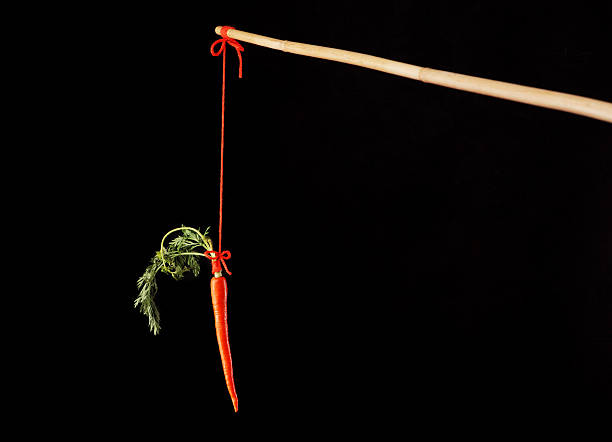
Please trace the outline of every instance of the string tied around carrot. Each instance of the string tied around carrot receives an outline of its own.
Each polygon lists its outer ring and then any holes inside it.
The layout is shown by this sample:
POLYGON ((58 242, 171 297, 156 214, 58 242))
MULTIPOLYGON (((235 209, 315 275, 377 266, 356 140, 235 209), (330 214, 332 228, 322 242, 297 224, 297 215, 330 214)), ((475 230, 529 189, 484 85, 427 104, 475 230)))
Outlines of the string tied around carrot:
POLYGON ((228 270, 226 260, 231 258, 231 254, 228 250, 222 251, 224 252, 206 251, 204 254, 205 257, 211 260, 212 268, 212 273, 216 274, 221 272, 221 263, 230 276, 232 273, 228 270))
POLYGON ((244 49, 237 40, 227 36, 227 30, 236 28, 229 26, 223 26, 220 31, 222 38, 215 41, 211 46, 210 51, 213 56, 218 56, 222 53, 225 61, 226 44, 228 44, 235 48, 239 59, 239 78, 242 78, 242 60, 241 53, 244 49), (218 50, 215 50, 215 46, 220 43, 220 46, 218 50))
MULTIPOLYGON (((229 26, 223 26, 220 30, 221 39, 216 40, 211 46, 210 51, 213 56, 217 56, 223 53, 222 90, 221 125, 221 139, 219 194, 219 212, 218 235, 218 254, 221 262, 230 276, 231 274, 227 268, 225 261, 231 256, 228 251, 223 251, 222 246, 223 199, 224 169, 224 132, 225 98, 225 83, 226 61, 226 55, 227 43, 235 48, 239 59, 239 78, 242 78, 242 60, 241 53, 245 49, 235 40, 227 35, 227 30, 236 28, 229 26), (221 45, 217 51, 215 48, 219 43, 221 45)), ((219 259, 212 259, 218 255, 211 256, 207 258, 211 259, 213 267, 213 274, 218 275, 221 271, 219 264, 219 259)))
POLYGON ((232 362, 229 344, 227 317, 227 306, 228 288, 226 278, 222 275, 221 266, 225 268, 226 272, 231 275, 225 261, 231 257, 230 251, 222 249, 223 196, 224 172, 224 145, 225 99, 226 55, 227 44, 235 48, 239 59, 239 78, 242 78, 242 61, 241 52, 245 50, 238 42, 227 35, 227 31, 235 28, 228 26, 224 26, 219 30, 222 37, 211 45, 210 51, 213 56, 223 54, 222 61, 221 127, 219 197, 218 249, 217 253, 213 251, 211 246, 203 255, 211 260, 213 276, 210 283, 212 301, 215 319, 215 327, 225 380, 235 411, 238 411, 238 400, 234 383, 232 362), (214 49, 220 44, 219 50, 214 49))
POLYGON ((235 411, 238 412, 238 399, 234 382, 233 369, 229 340, 227 310, 228 287, 226 279, 222 272, 222 267, 230 275, 226 262, 232 256, 228 250, 223 250, 221 243, 222 239, 224 167, 225 76, 226 72, 226 52, 228 44, 236 49, 239 60, 239 78, 242 78, 242 61, 241 52, 245 50, 238 42, 227 35, 227 31, 234 28, 226 26, 221 29, 222 38, 211 44, 210 51, 213 56, 223 55, 222 60, 221 127, 219 197, 218 251, 214 251, 212 241, 207 235, 208 229, 203 233, 194 228, 183 226, 171 230, 162 237, 159 251, 155 254, 145 272, 138 280, 137 285, 140 290, 139 295, 134 304, 149 318, 149 325, 154 334, 158 334, 160 329, 159 320, 159 312, 153 300, 158 289, 156 275, 160 272, 169 274, 175 279, 181 279, 186 272, 191 272, 197 277, 201 268, 197 258, 204 257, 211 261, 213 276, 210 281, 211 298, 214 315, 215 327, 225 382, 235 411), (179 231, 183 234, 173 239, 165 246, 165 242, 169 235, 179 231), (204 254, 200 248, 204 248, 204 254))

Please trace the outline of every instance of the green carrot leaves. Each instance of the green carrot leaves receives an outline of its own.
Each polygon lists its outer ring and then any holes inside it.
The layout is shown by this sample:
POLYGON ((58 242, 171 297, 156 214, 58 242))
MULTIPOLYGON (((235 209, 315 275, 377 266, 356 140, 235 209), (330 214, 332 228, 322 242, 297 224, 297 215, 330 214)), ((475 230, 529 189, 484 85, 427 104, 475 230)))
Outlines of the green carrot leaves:
POLYGON ((156 335, 160 332, 160 317, 158 309, 154 301, 158 288, 156 277, 160 271, 169 274, 176 280, 182 279, 185 273, 190 272, 196 277, 200 274, 200 265, 198 258, 204 256, 202 252, 195 251, 200 247, 206 250, 212 250, 212 242, 207 235, 209 228, 202 234, 199 230, 188 227, 182 226, 169 232, 163 237, 160 250, 156 252, 142 276, 137 281, 137 286, 140 291, 134 303, 134 307, 139 309, 141 313, 148 317, 150 330, 156 335), (170 241, 166 249, 164 246, 164 241, 168 235, 178 231, 182 233, 170 241))

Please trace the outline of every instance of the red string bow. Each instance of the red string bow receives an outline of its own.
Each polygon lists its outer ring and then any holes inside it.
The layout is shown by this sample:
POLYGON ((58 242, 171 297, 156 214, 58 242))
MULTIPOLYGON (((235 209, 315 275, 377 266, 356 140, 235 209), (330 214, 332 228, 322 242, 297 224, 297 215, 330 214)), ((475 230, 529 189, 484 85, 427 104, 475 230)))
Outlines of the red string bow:
POLYGON ((210 51, 213 56, 218 56, 223 52, 225 57, 226 43, 230 45, 236 49, 239 60, 239 78, 242 78, 242 62, 241 51, 244 51, 244 48, 236 40, 231 38, 227 36, 227 30, 236 28, 229 26, 223 26, 220 31, 222 38, 215 41, 211 46, 210 51), (222 43, 220 47, 216 52, 215 47, 218 43, 222 43))
POLYGON ((230 259, 232 254, 227 250, 223 251, 224 252, 207 251, 203 254, 212 261, 212 274, 216 273, 221 272, 221 263, 230 276, 232 273, 228 269, 225 260, 230 259))

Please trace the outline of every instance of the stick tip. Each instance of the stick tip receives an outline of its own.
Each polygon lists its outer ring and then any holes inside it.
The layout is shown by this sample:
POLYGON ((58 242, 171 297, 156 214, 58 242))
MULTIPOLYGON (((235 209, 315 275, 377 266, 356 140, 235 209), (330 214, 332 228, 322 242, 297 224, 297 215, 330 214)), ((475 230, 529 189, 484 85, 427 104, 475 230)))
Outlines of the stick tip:
POLYGON ((221 35, 221 32, 222 26, 218 26, 215 28, 215 32, 217 35, 221 35))

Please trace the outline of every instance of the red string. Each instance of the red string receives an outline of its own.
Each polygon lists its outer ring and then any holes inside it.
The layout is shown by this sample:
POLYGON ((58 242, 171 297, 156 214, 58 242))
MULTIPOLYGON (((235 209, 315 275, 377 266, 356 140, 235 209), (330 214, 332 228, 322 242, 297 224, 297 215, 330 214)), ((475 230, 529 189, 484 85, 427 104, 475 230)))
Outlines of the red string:
MULTIPOLYGON (((214 56, 218 56, 222 51, 225 58, 226 43, 230 45, 235 48, 239 59, 239 78, 242 78, 242 62, 241 51, 244 51, 244 48, 236 40, 231 38, 227 36, 227 30, 236 28, 229 26, 223 26, 220 31, 222 38, 215 41, 211 46, 211 54, 214 56), (219 50, 215 52, 214 47, 219 43, 221 43, 219 50)), ((223 79, 226 77, 224 75, 223 79)))
POLYGON ((218 257, 213 257, 205 254, 208 258, 212 260, 213 269, 213 273, 222 271, 218 261, 220 260, 228 274, 232 275, 226 267, 225 259, 229 259, 231 255, 229 251, 222 251, 222 247, 221 240, 222 240, 223 200, 224 144, 224 122, 225 100, 225 83, 226 61, 226 43, 235 48, 239 59, 239 78, 242 78, 242 62, 241 51, 245 50, 236 40, 227 36, 227 31, 235 28, 228 26, 223 26, 220 31, 222 38, 215 41, 211 46, 210 51, 213 56, 217 56, 223 54, 222 96, 221 134, 220 176, 219 195, 219 225, 218 240, 219 246, 218 257), (215 46, 220 43, 219 49, 215 51, 215 46))
POLYGON ((228 269, 225 260, 231 258, 231 254, 228 250, 221 252, 207 251, 203 254, 212 261, 212 274, 216 273, 221 272, 221 263, 230 276, 232 273, 228 269))

